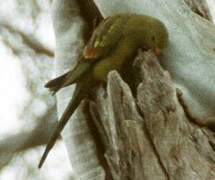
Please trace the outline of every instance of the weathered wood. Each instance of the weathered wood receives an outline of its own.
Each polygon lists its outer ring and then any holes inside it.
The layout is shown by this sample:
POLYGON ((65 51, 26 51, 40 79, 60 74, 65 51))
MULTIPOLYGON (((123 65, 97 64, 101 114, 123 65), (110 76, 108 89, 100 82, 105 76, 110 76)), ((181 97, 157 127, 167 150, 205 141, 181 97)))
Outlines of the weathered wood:
POLYGON ((212 17, 211 14, 209 6, 208 8, 207 0, 185 0, 185 1, 192 10, 194 12, 198 14, 206 19, 210 20, 211 21, 212 21, 212 17))
POLYGON ((137 89, 137 99, 133 97, 128 86, 121 78, 117 72, 110 72, 107 90, 107 95, 104 97, 105 90, 101 88, 99 95, 95 104, 91 104, 91 110, 93 117, 102 137, 106 151, 105 156, 109 165, 114 180, 148 180, 161 180, 165 179, 184 180, 204 180, 215 179, 215 153, 211 144, 212 132, 205 129, 201 129, 197 126, 190 122, 177 98, 176 90, 168 72, 163 69, 158 62, 158 60, 152 52, 140 52, 136 61, 136 72, 142 80, 137 89))

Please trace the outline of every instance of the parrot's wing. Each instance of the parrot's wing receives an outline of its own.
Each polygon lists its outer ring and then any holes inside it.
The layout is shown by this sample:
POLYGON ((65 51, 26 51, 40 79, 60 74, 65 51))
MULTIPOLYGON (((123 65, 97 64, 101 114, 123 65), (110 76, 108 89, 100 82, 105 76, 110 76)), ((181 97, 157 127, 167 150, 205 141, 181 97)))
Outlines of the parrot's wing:
POLYGON ((94 64, 95 63, 106 56, 110 54, 114 47, 116 47, 119 41, 123 35, 122 30, 123 28, 126 24, 127 23, 130 16, 128 15, 126 16, 118 15, 116 16, 107 18, 97 27, 88 43, 85 47, 82 58, 78 63, 74 69, 48 82, 45 86, 46 87, 50 89, 53 93, 54 94, 60 89, 67 86, 77 82, 78 81, 83 77, 83 75, 87 74, 91 68, 94 64))
POLYGON ((48 81, 45 85, 45 87, 50 89, 51 90, 58 86, 60 86, 65 79, 69 73, 71 71, 69 71, 64 74, 52 80, 48 81))
POLYGON ((101 23, 99 25, 94 32, 88 43, 85 47, 85 48, 83 52, 83 56, 85 59, 90 61, 100 59, 110 54, 111 51, 115 48, 122 37, 123 35, 123 29, 124 27, 127 23, 130 16, 129 15, 125 16, 119 15, 117 15, 113 17, 109 17, 106 19, 101 23))
POLYGON ((45 84, 46 89, 47 88, 55 94, 56 92, 62 88, 77 82, 86 74, 89 72, 93 64, 92 62, 80 61, 79 62, 76 66, 75 66, 73 70, 71 70, 60 76, 52 80, 45 84))

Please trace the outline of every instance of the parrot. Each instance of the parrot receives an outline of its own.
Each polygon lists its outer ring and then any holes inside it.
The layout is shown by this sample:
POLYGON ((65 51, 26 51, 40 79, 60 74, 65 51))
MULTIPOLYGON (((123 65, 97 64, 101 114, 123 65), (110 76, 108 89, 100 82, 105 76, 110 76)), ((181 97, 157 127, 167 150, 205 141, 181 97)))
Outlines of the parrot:
POLYGON ((76 85, 73 95, 69 103, 59 121, 50 138, 40 161, 38 167, 41 168, 48 154, 59 137, 61 132, 72 115, 83 99, 87 99, 92 91, 92 88, 101 83, 106 83, 108 73, 113 70, 117 70, 119 73, 123 73, 124 67, 128 66, 129 62, 136 53, 139 48, 146 50, 150 49, 155 52, 155 54, 159 55, 163 49, 167 47, 168 41, 168 32, 166 27, 163 22, 153 17, 145 15, 133 14, 126 13, 124 14, 119 14, 105 18, 95 29, 91 37, 86 45, 83 49, 82 53, 74 68, 62 75, 48 82, 45 86, 47 88, 54 94, 64 87, 74 84, 76 85))

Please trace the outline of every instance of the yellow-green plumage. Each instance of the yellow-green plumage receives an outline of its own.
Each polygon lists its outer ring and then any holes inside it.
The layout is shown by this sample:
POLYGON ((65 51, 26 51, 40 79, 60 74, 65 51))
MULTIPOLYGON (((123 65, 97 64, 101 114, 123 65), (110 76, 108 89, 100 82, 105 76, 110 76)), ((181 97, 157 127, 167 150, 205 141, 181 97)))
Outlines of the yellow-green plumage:
POLYGON ((120 15, 113 16, 106 19, 97 27, 83 52, 83 56, 79 61, 74 69, 53 80, 49 81, 45 86, 55 93, 62 88, 71 84, 77 83, 75 91, 72 99, 63 114, 49 141, 39 164, 40 168, 45 160, 49 152, 54 145, 62 130, 75 110, 78 106, 83 98, 87 98, 92 87, 101 82, 106 82, 108 73, 112 70, 117 70, 122 74, 123 67, 126 66, 135 54, 138 48, 149 49, 156 51, 156 49, 162 49, 167 46, 168 38, 167 31, 163 23, 156 19, 148 16, 129 14, 118 14, 120 15))

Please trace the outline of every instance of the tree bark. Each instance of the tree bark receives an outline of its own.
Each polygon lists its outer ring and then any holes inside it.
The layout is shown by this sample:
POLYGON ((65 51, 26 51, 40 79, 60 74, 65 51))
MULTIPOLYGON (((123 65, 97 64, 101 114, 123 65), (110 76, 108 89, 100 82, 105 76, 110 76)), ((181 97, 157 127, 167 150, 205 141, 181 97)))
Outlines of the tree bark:
POLYGON ((128 85, 123 81, 117 72, 110 72, 107 88, 107 96, 104 97, 105 90, 101 89, 98 97, 95 103, 91 103, 91 112, 99 130, 106 150, 105 155, 112 175, 114 180, 148 180, 167 180, 171 179, 186 180, 204 180, 215 179, 215 154, 213 146, 215 142, 211 131, 203 129, 192 123, 186 115, 183 108, 178 99, 176 90, 168 72, 161 67, 158 60, 152 52, 140 52, 135 63, 135 71, 141 81, 137 89, 137 98, 133 97, 128 85))
MULTIPOLYGON (((104 17, 110 16, 119 13, 134 13, 151 15, 163 21, 169 32, 169 45, 161 59, 161 64, 165 71, 161 68, 153 54, 149 53, 144 54, 140 53, 138 57, 144 61, 138 65, 141 67, 137 77, 141 82, 138 87, 136 100, 132 95, 129 88, 115 71, 110 74, 107 89, 107 97, 104 99, 105 91, 101 89, 96 103, 91 105, 91 112, 100 132, 105 149, 105 154, 113 179, 177 179, 181 180, 199 179, 203 180, 214 179, 214 140, 211 132, 205 129, 201 129, 196 125, 191 123, 177 97, 176 88, 181 90, 185 103, 191 110, 192 115, 202 120, 210 116, 215 116, 215 96, 214 92, 215 84, 215 60, 214 56, 215 38, 215 29, 213 25, 192 12, 183 0, 158 0, 148 1, 142 0, 134 1, 126 0, 122 1, 118 0, 96 0, 99 9, 104 17), (171 74, 172 81, 167 73, 171 74)), ((88 126, 86 115, 80 107, 76 114, 72 117, 63 134, 76 177, 83 179, 105 179, 104 167, 98 157, 98 150, 88 126)), ((56 66, 57 74, 61 74, 70 68, 72 58, 76 60, 83 46, 82 36, 83 22, 78 13, 79 9, 74 0, 55 0, 54 23, 56 38, 56 66)), ((57 95, 59 116, 61 115, 71 97, 72 88, 66 88, 57 95)))
POLYGON ((207 3, 207 0, 185 0, 185 1, 192 10, 192 11, 208 20, 212 21, 212 15, 209 7, 207 3))

